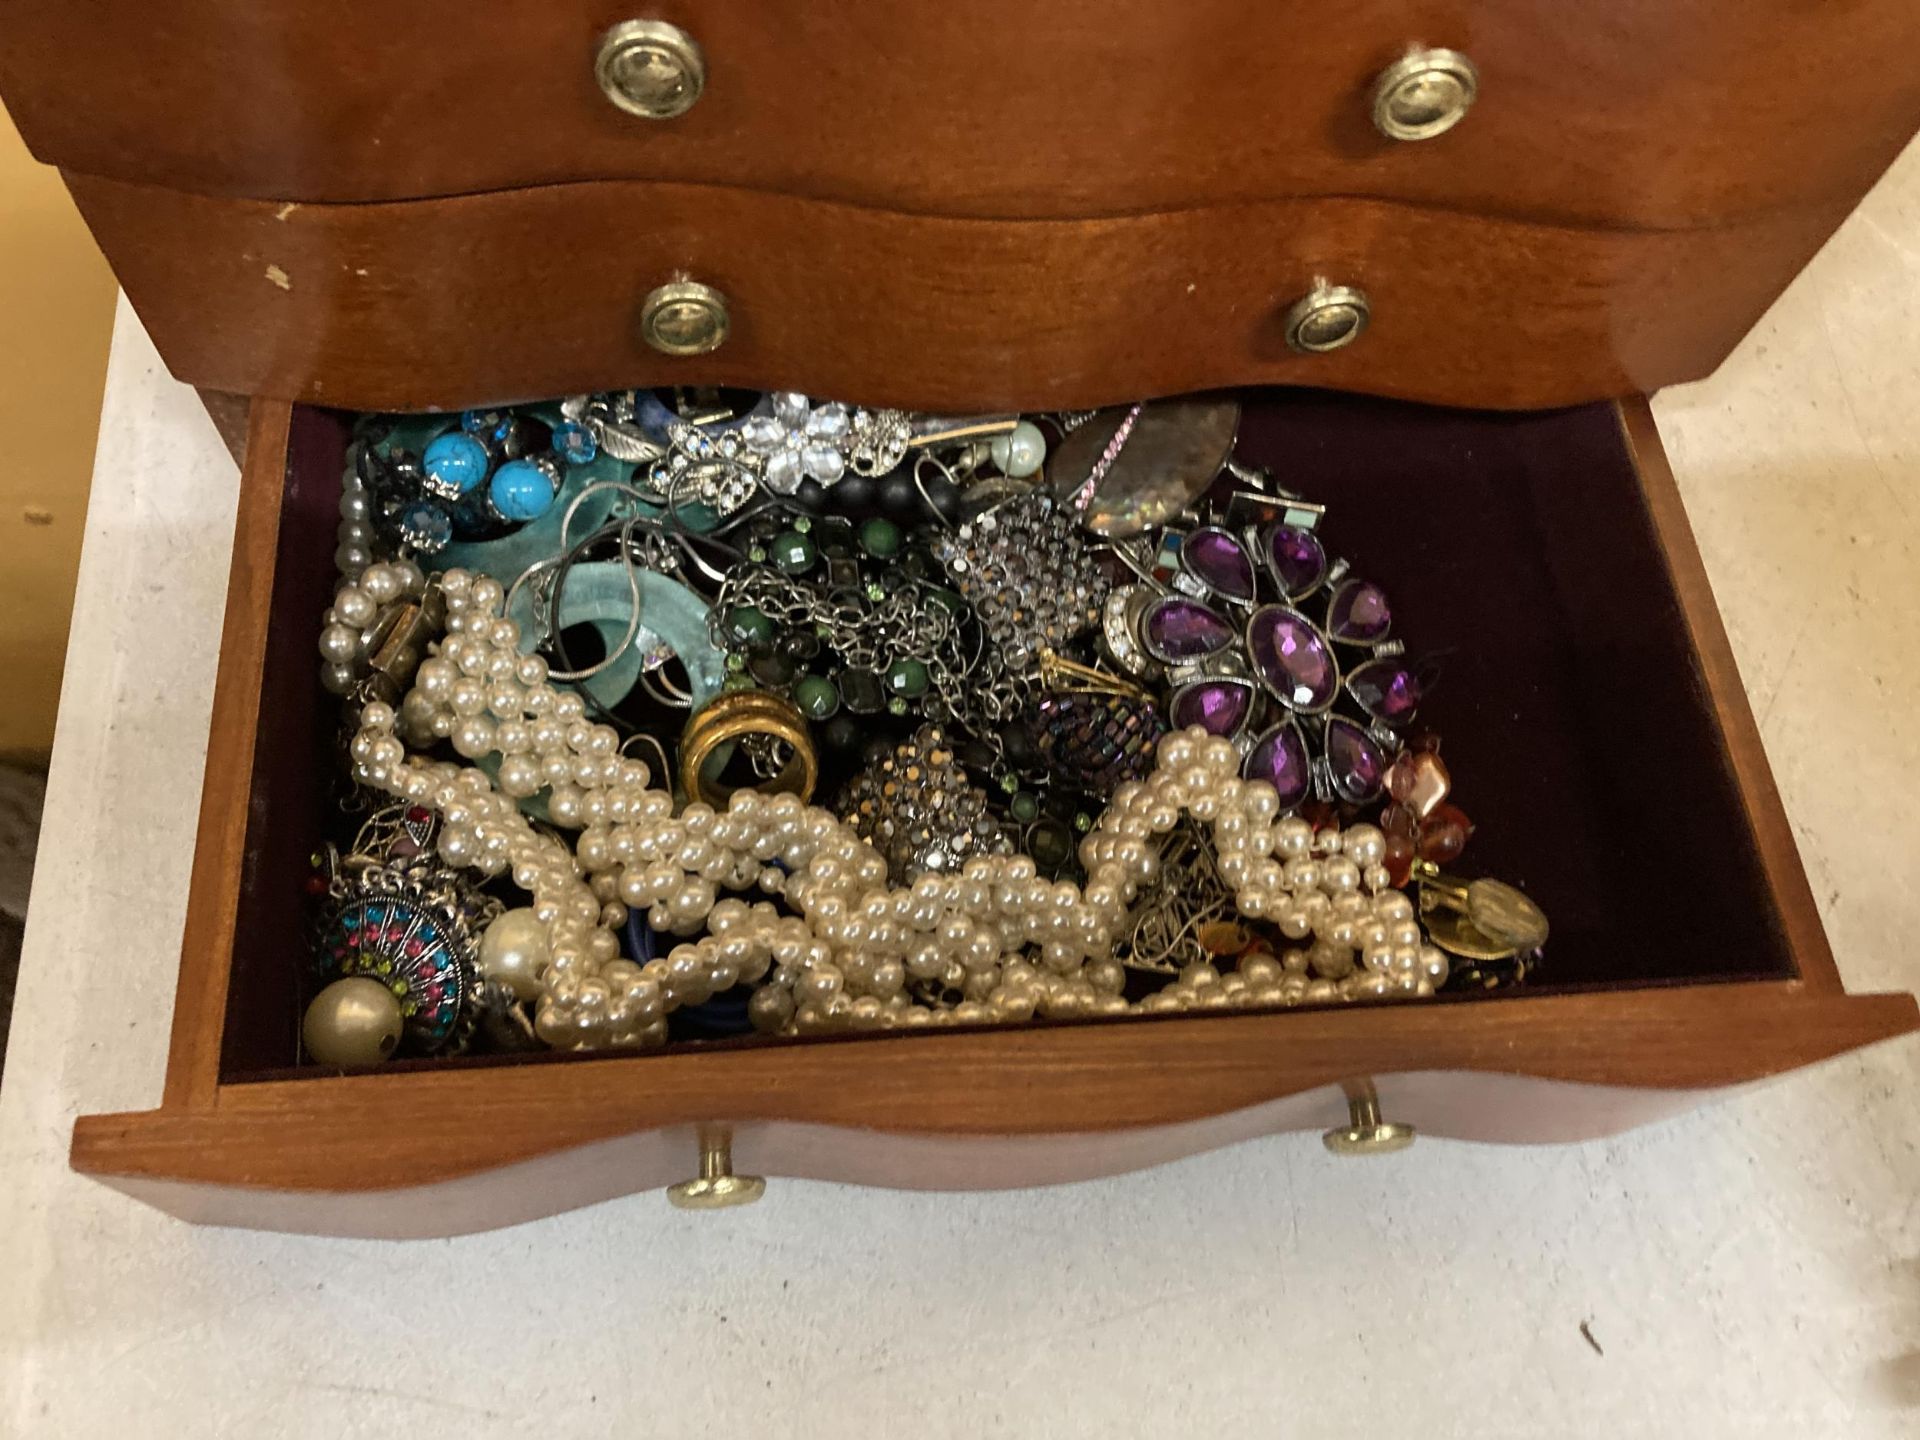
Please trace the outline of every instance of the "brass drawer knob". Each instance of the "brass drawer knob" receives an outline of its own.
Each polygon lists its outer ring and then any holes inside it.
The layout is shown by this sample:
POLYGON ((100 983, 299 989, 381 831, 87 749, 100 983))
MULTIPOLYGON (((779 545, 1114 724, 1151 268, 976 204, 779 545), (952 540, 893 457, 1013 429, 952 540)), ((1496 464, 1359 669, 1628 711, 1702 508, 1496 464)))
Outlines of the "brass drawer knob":
POLYGON ((595 66, 597 83, 610 101, 624 111, 648 119, 667 119, 683 114, 695 104, 704 89, 706 71, 701 49, 685 31, 667 22, 652 20, 628 20, 611 27, 601 39, 595 66))
POLYGON ((703 1127, 701 1131, 700 1176, 668 1187, 667 1195, 670 1203, 677 1208, 693 1210, 724 1209, 750 1204, 760 1199, 766 1190, 763 1177, 733 1174, 731 1158, 731 1131, 724 1127, 703 1127))
POLYGON ((643 302, 640 320, 642 336, 650 347, 666 355, 691 356, 713 352, 726 340, 731 324, 726 296, 712 287, 693 281, 674 281, 654 288, 643 302))
POLYGON ((1366 294, 1357 288, 1333 285, 1323 279, 1316 281, 1312 291, 1289 308, 1284 322, 1287 344, 1296 351, 1303 353, 1322 353, 1343 348, 1359 338, 1369 324, 1370 308, 1366 294))
POLYGON ((1467 56, 1451 49, 1415 49, 1380 74, 1373 89, 1373 121, 1380 134, 1396 141, 1416 141, 1434 138, 1451 129, 1464 117, 1477 96, 1478 70, 1467 56))
POLYGON ((1329 1151, 1342 1155, 1373 1155, 1390 1153, 1404 1149, 1413 1144, 1416 1134, 1413 1126, 1386 1122, 1382 1118, 1377 1096, 1369 1086, 1365 1093, 1349 1095, 1349 1125, 1325 1131, 1323 1141, 1329 1151))

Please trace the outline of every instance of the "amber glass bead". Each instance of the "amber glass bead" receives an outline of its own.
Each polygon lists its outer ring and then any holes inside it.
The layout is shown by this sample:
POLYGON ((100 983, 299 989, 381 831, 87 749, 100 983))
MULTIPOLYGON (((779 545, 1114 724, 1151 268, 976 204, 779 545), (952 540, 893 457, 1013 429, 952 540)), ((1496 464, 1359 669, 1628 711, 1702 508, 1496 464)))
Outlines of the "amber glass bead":
POLYGON ((1387 772, 1386 787, 1393 800, 1411 810, 1415 816, 1428 817, 1445 800, 1450 790, 1450 775, 1438 752, 1431 750, 1410 750, 1402 753, 1387 772))
POLYGON ((1390 884, 1396 888, 1405 887, 1411 876, 1411 868, 1416 856, 1415 840, 1410 832, 1404 831, 1397 832, 1389 830, 1386 834, 1385 851, 1383 861, 1389 875, 1390 884))
POLYGON ((1223 957, 1237 956, 1247 949, 1253 938, 1245 929, 1231 921, 1217 920, 1208 922, 1200 927, 1197 936, 1200 946, 1213 955, 1223 957))
POLYGON ((1449 863, 1460 855, 1473 831, 1471 820, 1456 806, 1442 803, 1421 824, 1417 851, 1420 858, 1439 865, 1449 863))
POLYGON ((1300 818, 1306 820, 1315 832, 1337 825, 1338 811, 1332 803, 1316 800, 1310 800, 1300 806, 1296 813, 1300 818))

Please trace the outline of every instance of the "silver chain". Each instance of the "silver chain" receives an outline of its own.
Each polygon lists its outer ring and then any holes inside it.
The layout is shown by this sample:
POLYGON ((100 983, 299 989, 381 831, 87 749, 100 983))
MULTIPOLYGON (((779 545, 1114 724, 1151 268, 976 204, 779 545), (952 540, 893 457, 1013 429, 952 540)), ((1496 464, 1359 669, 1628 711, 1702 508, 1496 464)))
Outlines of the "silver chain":
POLYGON ((848 666, 881 674, 899 660, 917 660, 927 666, 930 687, 920 707, 925 718, 960 727, 1001 754, 1000 731, 1026 707, 1031 682, 1009 674, 983 641, 969 654, 968 636, 958 621, 915 582, 899 583, 876 599, 851 586, 829 586, 792 579, 770 569, 754 568, 731 573, 721 585, 712 607, 712 636, 717 647, 728 648, 725 619, 736 607, 751 606, 766 615, 779 630, 809 629, 848 666))
POLYGON ((794 580, 762 567, 731 573, 721 585, 712 608, 714 644, 726 649, 725 616, 738 606, 756 607, 782 629, 808 628, 849 665, 882 673, 898 659, 937 655, 957 638, 958 627, 943 610, 923 603, 916 589, 896 590, 875 601, 851 587, 827 587, 794 580))

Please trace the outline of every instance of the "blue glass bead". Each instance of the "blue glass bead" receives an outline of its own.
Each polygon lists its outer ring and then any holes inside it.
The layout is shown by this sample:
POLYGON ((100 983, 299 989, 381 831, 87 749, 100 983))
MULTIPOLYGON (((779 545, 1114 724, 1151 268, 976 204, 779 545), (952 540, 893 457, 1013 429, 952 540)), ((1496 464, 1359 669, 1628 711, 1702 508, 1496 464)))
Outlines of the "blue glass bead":
POLYGON ((514 460, 502 465, 495 473, 490 483, 489 498, 494 508, 505 520, 521 522, 537 519, 551 508, 557 491, 552 480, 539 466, 525 460, 514 460))
POLYGON ((490 459, 486 446, 474 436, 462 430, 442 434, 427 445, 422 462, 423 473, 430 489, 448 498, 463 496, 475 490, 486 477, 490 459))
POLYGON ((577 421, 563 421, 552 431, 552 441, 554 452, 569 464, 582 465, 590 463, 597 457, 598 443, 593 431, 577 421))
POLYGON ((503 417, 501 412, 496 410, 469 410, 462 413, 461 422, 463 430, 478 435, 488 432, 501 423, 503 417))
POLYGON ((414 502, 401 512, 398 525, 403 539, 426 554, 436 553, 452 541, 453 527, 451 519, 444 510, 429 502, 414 502))

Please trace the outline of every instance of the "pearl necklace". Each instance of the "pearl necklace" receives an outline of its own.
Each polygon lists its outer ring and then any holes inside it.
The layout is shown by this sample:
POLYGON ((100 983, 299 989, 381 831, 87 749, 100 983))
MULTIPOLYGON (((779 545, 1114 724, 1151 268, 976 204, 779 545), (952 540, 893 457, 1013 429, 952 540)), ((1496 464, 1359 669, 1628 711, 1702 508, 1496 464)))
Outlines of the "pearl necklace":
POLYGON ((667 1040, 667 1013, 745 983, 756 984, 749 1011, 755 1029, 770 1033, 974 1023, 1428 994, 1446 977, 1445 955, 1422 942, 1409 897, 1387 887, 1383 835, 1371 825, 1320 831, 1280 811, 1272 785, 1236 778, 1240 758, 1232 743, 1194 728, 1163 739, 1151 778, 1121 786, 1080 847, 1087 885, 1041 879, 1030 857, 972 856, 958 874, 921 874, 907 887, 889 887, 885 859, 829 811, 792 796, 736 791, 723 812, 696 802, 679 811, 642 761, 623 755, 614 729, 587 722, 581 697, 549 685, 545 661, 519 652, 519 626, 501 616, 505 592, 495 579, 452 569, 441 575, 449 631, 398 707, 367 703, 350 750, 358 781, 439 813, 441 859, 511 881, 532 895, 531 916, 544 931, 542 955, 513 954, 509 979, 535 1006, 535 1033, 555 1048, 656 1047, 667 1040), (1208 825, 1240 911, 1312 946, 1248 959, 1225 977, 1203 962, 1136 1006, 1122 996, 1126 971, 1111 953, 1128 907, 1161 866, 1156 842, 1186 814, 1208 825), (688 938, 664 957, 638 963, 621 957, 616 930, 639 907, 654 930, 688 938), (553 824, 580 832, 573 850, 529 823, 518 804, 544 787, 553 824), (908 982, 951 980, 957 970, 965 998, 948 1010, 915 1003, 908 982), (497 784, 483 771, 408 753, 443 739, 470 760, 498 753, 497 784), (794 915, 718 893, 754 889, 782 896, 794 915))

